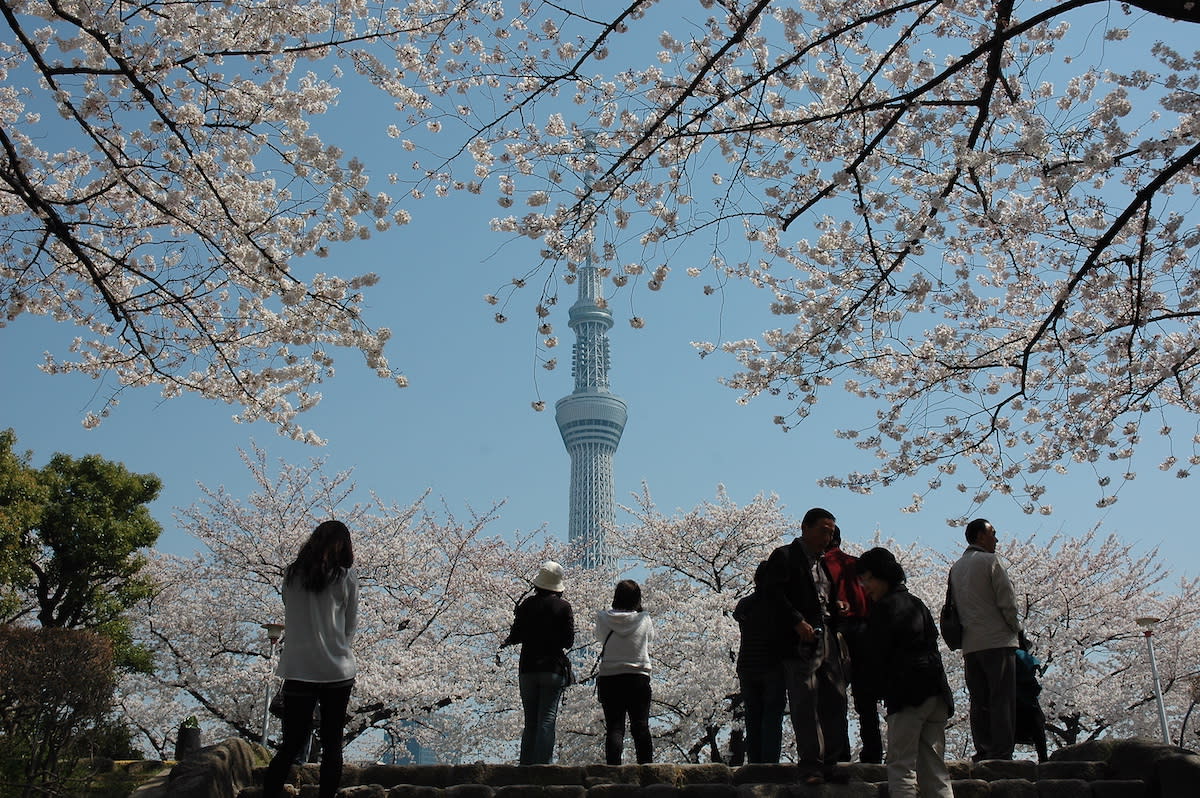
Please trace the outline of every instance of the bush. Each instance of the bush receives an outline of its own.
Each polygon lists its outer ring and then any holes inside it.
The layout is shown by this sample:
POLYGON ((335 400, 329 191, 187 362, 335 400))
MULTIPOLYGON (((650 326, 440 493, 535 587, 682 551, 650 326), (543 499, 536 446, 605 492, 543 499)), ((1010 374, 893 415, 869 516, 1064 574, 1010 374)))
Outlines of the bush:
POLYGON ((89 737, 103 729, 112 704, 115 682, 112 645, 107 639, 93 632, 54 628, 28 628, 0 625, 0 775, 3 779, 0 796, 71 795, 79 758, 91 756, 89 737))

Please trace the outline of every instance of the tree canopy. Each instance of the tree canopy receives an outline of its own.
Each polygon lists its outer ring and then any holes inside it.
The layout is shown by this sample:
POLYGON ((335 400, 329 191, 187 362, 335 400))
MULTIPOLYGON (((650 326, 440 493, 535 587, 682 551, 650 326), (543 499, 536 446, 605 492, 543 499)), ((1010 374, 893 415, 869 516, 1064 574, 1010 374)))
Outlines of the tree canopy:
POLYGON ((145 552, 156 542, 162 530, 146 505, 157 497, 162 485, 156 475, 131 473, 124 465, 93 454, 77 458, 57 453, 40 469, 30 466, 28 454, 18 458, 12 451, 16 439, 11 429, 0 435, 0 511, 6 527, 2 557, 9 564, 2 590, 5 622, 34 621, 44 627, 90 629, 104 633, 115 643, 119 664, 141 668, 150 666, 144 654, 130 644, 126 611, 147 594, 152 584, 143 570, 148 562, 145 552))
POLYGON ((767 330, 737 340, 698 341, 699 352, 729 357, 728 383, 746 401, 765 394, 781 428, 794 429, 832 389, 866 399, 877 413, 838 433, 875 464, 824 481, 859 492, 924 474, 909 509, 919 510, 926 492, 946 486, 982 501, 994 493, 1015 495, 1030 513, 1047 513, 1045 475, 1075 466, 1094 475, 1111 503, 1145 437, 1165 435, 1173 451, 1157 465, 1184 477, 1200 459, 1195 432, 1179 427, 1200 409, 1190 388, 1200 363, 1196 135, 1200 66, 1194 47, 1196 4, 1174 0, 1119 4, 1104 0, 871 0, 849 6, 812 0, 629 1, 619 4, 422 0, 404 4, 276 2, 97 4, 7 0, 0 121, 0 298, 7 317, 39 312, 84 327, 71 359, 48 357, 45 369, 116 373, 124 386, 160 385, 168 397, 187 390, 242 405, 242 419, 268 418, 287 434, 312 439, 296 418, 321 398, 313 386, 332 373, 334 347, 359 348, 371 369, 398 382, 381 350, 390 333, 369 328, 360 307, 374 276, 299 275, 301 259, 410 221, 418 200, 462 191, 494 197, 501 210, 493 229, 539 242, 543 260, 486 296, 501 321, 528 288, 530 322, 547 330, 559 289, 591 258, 618 291, 677 289, 672 272, 695 278, 694 302, 743 282, 762 291, 767 330), (395 108, 390 129, 410 166, 388 175, 392 193, 367 188, 371 170, 322 133, 321 120, 347 86, 363 84, 384 93, 395 108))
MULTIPOLYGON (((593 635, 595 612, 609 604, 616 579, 634 573, 655 624, 653 730, 662 762, 730 761, 732 734, 742 726, 735 665, 739 634, 731 610, 749 591, 756 565, 798 529, 774 496, 759 496, 740 506, 718 486, 715 498, 686 511, 662 512, 646 488, 629 509, 633 521, 610 537, 622 571, 571 568, 574 554, 537 533, 490 534, 498 507, 462 522, 426 502, 350 504, 351 473, 325 474, 322 461, 270 464, 259 450, 244 454, 256 487, 244 498, 217 488, 180 517, 205 548, 190 557, 156 556, 152 566, 159 588, 138 607, 136 639, 155 652, 159 668, 152 674, 127 674, 119 691, 123 716, 140 734, 138 742, 167 753, 180 718, 195 712, 215 733, 259 737, 272 664, 261 623, 281 619, 281 571, 320 518, 339 517, 351 527, 362 593, 355 652, 360 666, 346 730, 355 748, 372 757, 384 731, 432 747, 452 761, 503 761, 515 757, 521 722, 515 649, 498 649, 511 624, 513 607, 547 557, 567 564, 565 598, 574 606, 577 673, 586 674, 600 649, 593 635)), ((1022 624, 1044 664, 1042 704, 1051 722, 1051 747, 1100 736, 1155 734, 1157 719, 1140 629, 1132 622, 1131 609, 1163 618, 1156 632, 1158 663, 1173 739, 1187 710, 1200 640, 1195 578, 1172 585, 1171 571, 1156 551, 1138 555, 1128 544, 1083 530, 1075 538, 1015 538, 1002 547, 1019 597, 1022 624)), ((848 552, 879 544, 891 547, 905 566, 910 588, 933 608, 944 595, 946 571, 957 552, 942 553, 920 545, 898 547, 881 531, 844 530, 848 552)), ((592 762, 602 747, 603 718, 590 688, 567 691, 558 721, 558 760, 592 762)), ((949 731, 953 756, 968 756, 970 744, 961 658, 946 651, 945 658, 959 709, 949 731)))

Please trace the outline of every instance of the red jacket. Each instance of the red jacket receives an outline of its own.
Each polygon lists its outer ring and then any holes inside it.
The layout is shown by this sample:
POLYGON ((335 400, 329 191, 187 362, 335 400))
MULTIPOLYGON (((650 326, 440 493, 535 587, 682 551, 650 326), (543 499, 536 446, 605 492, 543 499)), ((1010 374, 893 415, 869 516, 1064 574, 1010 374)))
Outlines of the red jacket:
POLYGON ((833 597, 840 602, 844 602, 841 606, 849 608, 840 613, 842 618, 863 620, 869 616, 870 601, 858 578, 857 557, 846 553, 839 548, 833 547, 825 552, 824 559, 833 583, 833 597))

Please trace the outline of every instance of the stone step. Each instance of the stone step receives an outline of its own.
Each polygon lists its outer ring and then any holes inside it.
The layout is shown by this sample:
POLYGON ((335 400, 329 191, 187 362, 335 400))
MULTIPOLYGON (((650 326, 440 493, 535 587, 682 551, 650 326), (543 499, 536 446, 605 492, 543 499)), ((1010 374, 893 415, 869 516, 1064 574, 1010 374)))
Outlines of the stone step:
MULTIPOLYGON (((653 764, 649 765, 527 766, 478 764, 470 765, 399 765, 345 766, 339 798, 810 798, 887 798, 885 765, 839 764, 837 771, 847 782, 811 785, 797 783, 797 769, 791 765, 748 765, 744 766, 653 764)), ((1150 798, 1144 780, 1111 778, 1105 762, 949 761, 955 798, 1150 798)), ((317 798, 318 767, 306 764, 293 771, 299 798, 317 798)), ((242 789, 239 798, 261 798, 260 787, 242 789)), ((255 781, 261 783, 261 768, 255 781)))

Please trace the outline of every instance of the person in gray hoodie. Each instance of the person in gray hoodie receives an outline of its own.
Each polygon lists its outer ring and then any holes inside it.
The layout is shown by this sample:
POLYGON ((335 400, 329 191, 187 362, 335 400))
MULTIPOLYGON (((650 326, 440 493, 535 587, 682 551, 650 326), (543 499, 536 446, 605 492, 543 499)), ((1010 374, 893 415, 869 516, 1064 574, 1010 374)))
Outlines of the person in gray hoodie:
POLYGON ((649 724, 649 713, 651 701, 649 645, 653 639, 653 626, 650 616, 643 609, 640 585, 632 580, 623 580, 616 585, 611 609, 600 610, 596 615, 595 638, 603 644, 596 680, 598 698, 603 710, 606 730, 605 753, 607 765, 621 765, 627 716, 634 744, 637 764, 653 762, 653 750, 649 724))

